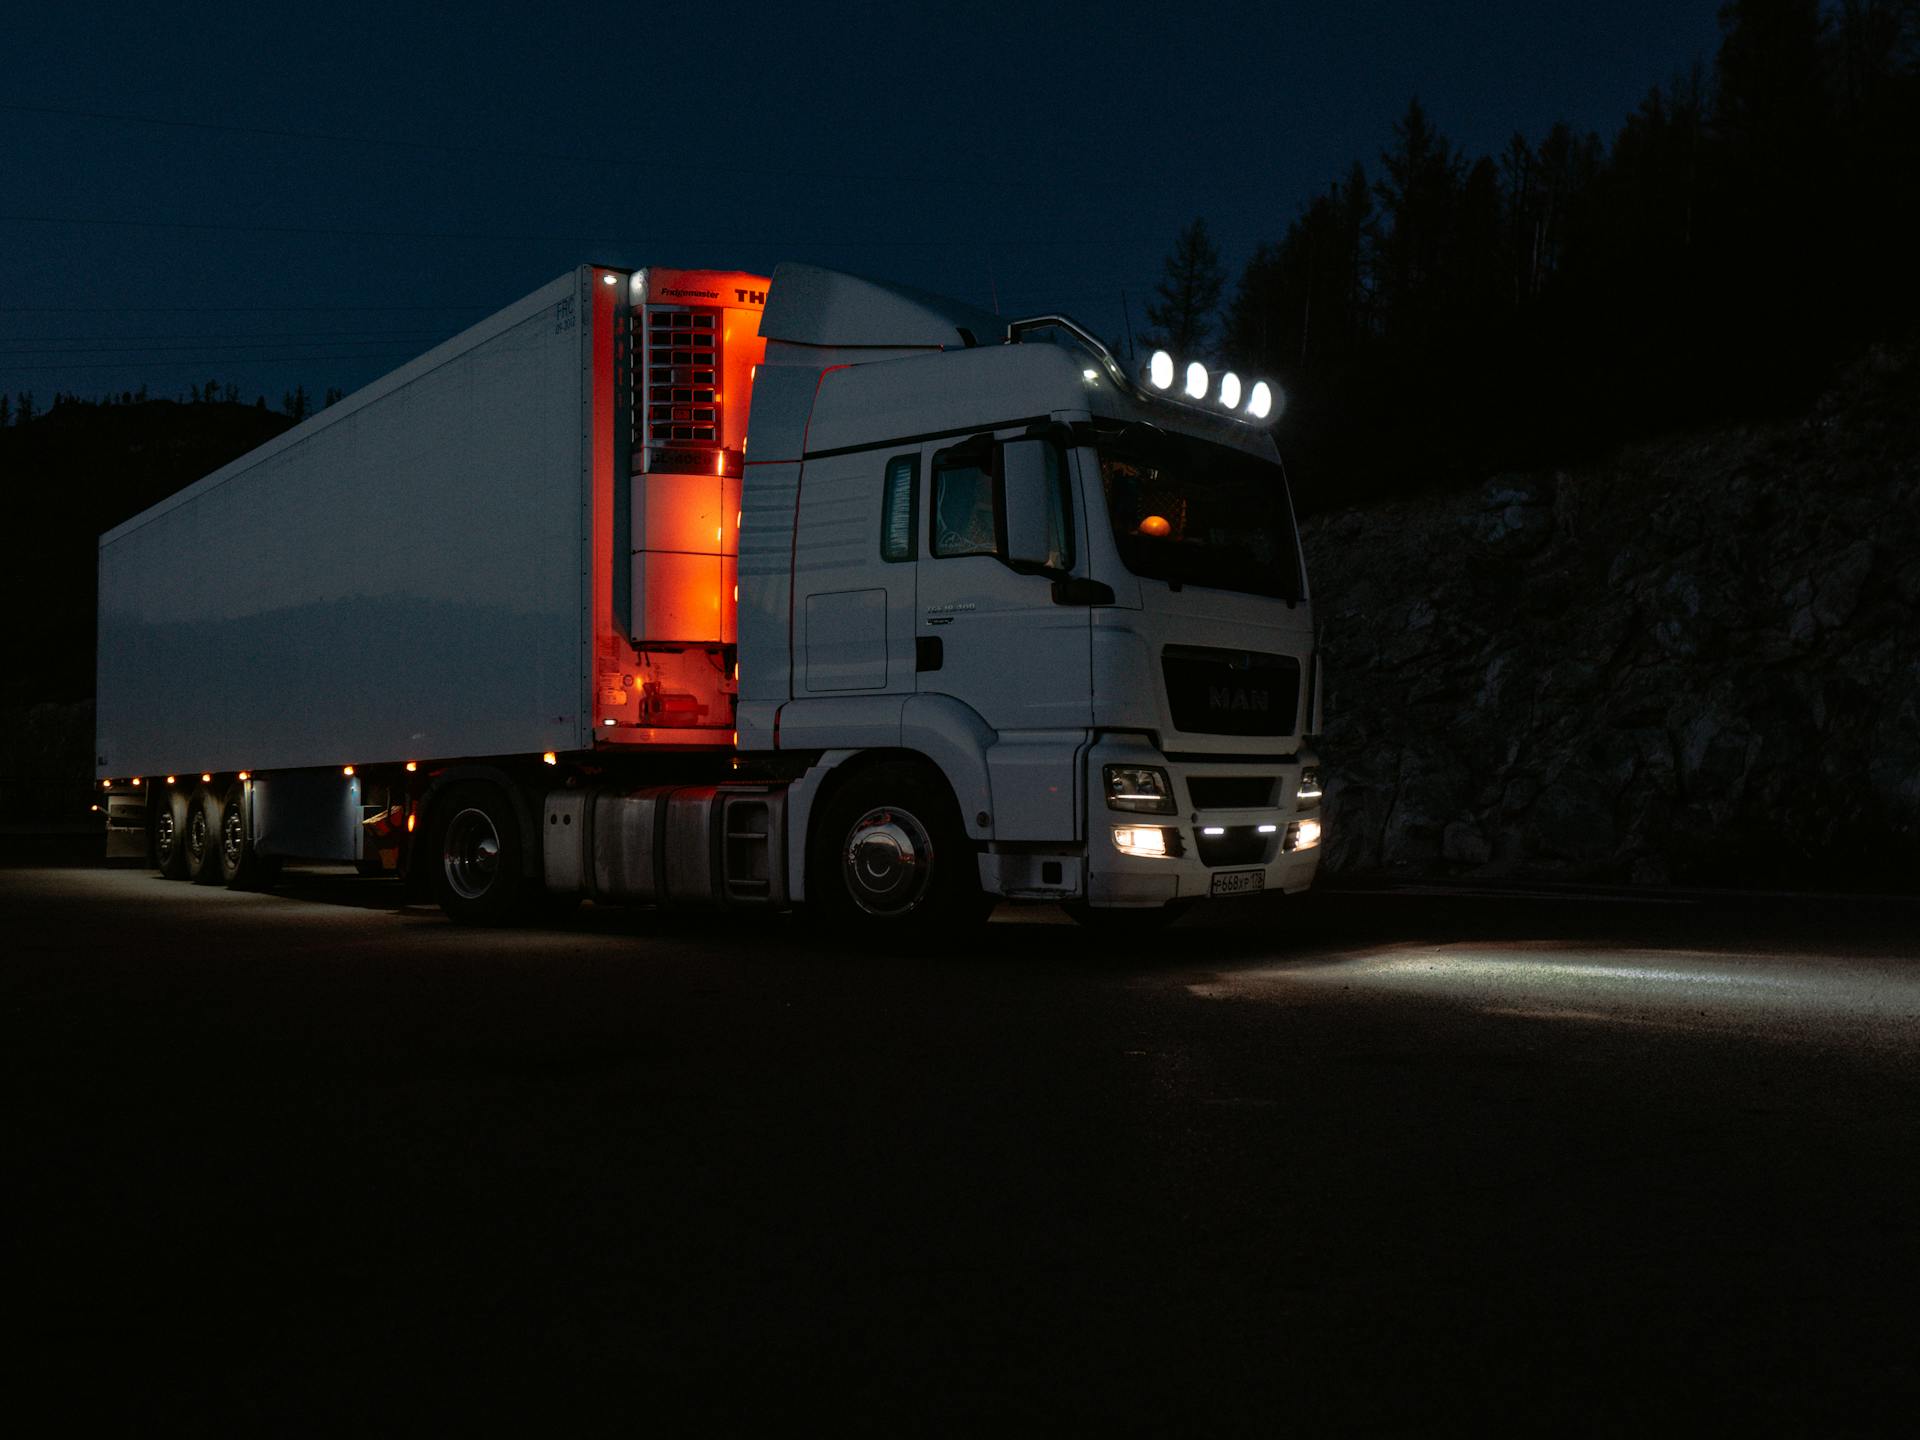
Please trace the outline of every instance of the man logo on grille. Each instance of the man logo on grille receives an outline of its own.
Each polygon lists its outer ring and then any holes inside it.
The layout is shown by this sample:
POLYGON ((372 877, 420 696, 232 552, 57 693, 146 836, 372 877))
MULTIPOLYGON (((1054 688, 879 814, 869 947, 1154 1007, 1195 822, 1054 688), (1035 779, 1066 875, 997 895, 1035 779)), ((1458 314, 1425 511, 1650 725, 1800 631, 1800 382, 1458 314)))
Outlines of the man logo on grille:
POLYGON ((1228 686, 1208 686, 1208 704, 1211 709, 1231 711, 1253 711, 1266 712, 1270 707, 1270 696, 1267 690, 1241 690, 1228 686))

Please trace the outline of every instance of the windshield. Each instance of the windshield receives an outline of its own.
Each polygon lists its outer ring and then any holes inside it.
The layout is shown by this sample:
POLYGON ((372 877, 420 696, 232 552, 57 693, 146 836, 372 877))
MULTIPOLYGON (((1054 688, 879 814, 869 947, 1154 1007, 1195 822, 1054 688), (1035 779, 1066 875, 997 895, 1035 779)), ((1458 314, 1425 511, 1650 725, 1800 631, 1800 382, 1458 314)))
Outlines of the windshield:
POLYGON ((1294 525, 1283 473, 1276 463, 1219 445, 1142 426, 1133 427, 1096 437, 1100 467, 1109 514, 1122 560, 1135 576, 1294 600, 1305 598, 1294 525))

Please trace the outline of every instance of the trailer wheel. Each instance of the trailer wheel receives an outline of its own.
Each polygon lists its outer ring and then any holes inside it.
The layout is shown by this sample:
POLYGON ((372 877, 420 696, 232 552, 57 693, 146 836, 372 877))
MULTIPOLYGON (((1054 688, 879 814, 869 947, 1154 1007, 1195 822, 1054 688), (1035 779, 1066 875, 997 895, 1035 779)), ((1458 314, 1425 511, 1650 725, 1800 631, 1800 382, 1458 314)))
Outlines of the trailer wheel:
POLYGON ((185 845, 186 797, 169 787, 157 787, 149 795, 148 826, 149 855, 152 865, 163 879, 184 880, 188 873, 185 845))
POLYGON ((202 785, 193 791, 187 802, 184 829, 184 844, 187 875, 194 883, 209 885, 226 883, 219 859, 220 806, 208 788, 202 785))
POLYGON ((254 850, 246 815, 245 802, 245 783, 236 781, 228 791, 221 809, 216 849, 218 867, 224 883, 235 889, 265 889, 272 881, 274 868, 254 850))
POLYGON ((924 935, 984 920, 992 905, 980 888, 976 863, 952 799, 944 787, 915 765, 886 762, 854 775, 827 802, 814 835, 808 894, 826 918, 841 926, 873 934, 924 935))
POLYGON ((452 787, 435 803, 430 857, 435 896, 442 910, 457 923, 500 925, 510 923, 519 917, 523 899, 522 842, 518 819, 509 797, 496 785, 468 781, 452 787))

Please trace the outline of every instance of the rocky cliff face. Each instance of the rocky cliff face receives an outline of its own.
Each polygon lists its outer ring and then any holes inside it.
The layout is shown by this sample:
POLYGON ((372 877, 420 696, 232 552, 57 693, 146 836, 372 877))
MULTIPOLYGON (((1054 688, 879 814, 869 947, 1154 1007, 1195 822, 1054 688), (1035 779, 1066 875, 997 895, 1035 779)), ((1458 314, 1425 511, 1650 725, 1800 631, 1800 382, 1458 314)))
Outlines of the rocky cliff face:
POLYGON ((1638 446, 1582 471, 1502 476, 1476 490, 1324 515, 1303 526, 1329 678, 1325 728, 1330 873, 1459 874, 1595 880, 1920 889, 1920 369, 1911 344, 1874 350, 1803 419, 1638 446))

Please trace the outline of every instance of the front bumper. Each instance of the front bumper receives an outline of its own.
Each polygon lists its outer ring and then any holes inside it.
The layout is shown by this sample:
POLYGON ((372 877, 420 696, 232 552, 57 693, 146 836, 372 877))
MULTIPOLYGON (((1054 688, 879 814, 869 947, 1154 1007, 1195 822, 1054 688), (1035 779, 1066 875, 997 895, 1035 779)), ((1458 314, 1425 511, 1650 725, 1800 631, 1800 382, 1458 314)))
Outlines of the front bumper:
POLYGON ((1134 737, 1106 737, 1090 748, 1084 794, 1088 797, 1087 900, 1094 906, 1152 908, 1177 900, 1220 898, 1223 891, 1239 895, 1300 892, 1312 885, 1326 841, 1323 832, 1316 843, 1299 845, 1301 821, 1321 822, 1318 800, 1302 804, 1295 798, 1302 768, 1313 763, 1311 756, 1233 761, 1210 758, 1174 761, 1134 737), (1102 778, 1105 765, 1151 765, 1167 770, 1173 786, 1177 812, 1163 815, 1108 810, 1102 778), (1123 853, 1114 843, 1115 828, 1157 827, 1167 832, 1168 853, 1165 857, 1123 853))

